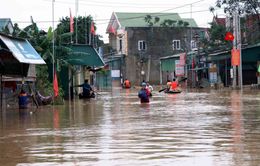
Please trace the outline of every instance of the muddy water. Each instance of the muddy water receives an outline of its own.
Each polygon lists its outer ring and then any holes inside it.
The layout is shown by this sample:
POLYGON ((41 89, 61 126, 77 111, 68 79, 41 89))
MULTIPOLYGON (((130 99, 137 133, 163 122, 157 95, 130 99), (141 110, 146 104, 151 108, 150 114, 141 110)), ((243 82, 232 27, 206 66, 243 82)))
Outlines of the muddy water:
POLYGON ((260 165, 260 92, 256 91, 219 91, 201 92, 203 91, 185 92, 178 94, 167 94, 154 92, 150 104, 140 104, 138 99, 136 90, 128 90, 114 89, 109 92, 100 92, 96 99, 67 102, 64 106, 50 107, 44 107, 20 112, 14 108, 2 112, 0 122, 0 165, 7 166, 17 165, 22 166, 70 165, 85 166, 91 165, 104 166, 144 165, 155 166, 159 165, 194 166, 255 166, 260 165))

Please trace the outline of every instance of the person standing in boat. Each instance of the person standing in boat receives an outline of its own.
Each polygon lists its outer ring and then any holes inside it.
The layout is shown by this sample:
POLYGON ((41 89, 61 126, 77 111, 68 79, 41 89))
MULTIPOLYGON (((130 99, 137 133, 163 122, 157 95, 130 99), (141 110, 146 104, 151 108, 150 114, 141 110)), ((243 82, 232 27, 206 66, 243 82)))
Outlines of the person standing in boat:
POLYGON ((141 103, 149 103, 149 99, 150 93, 148 89, 147 90, 147 86, 146 83, 142 83, 141 86, 142 86, 139 92, 138 91, 138 96, 140 99, 141 103))
POLYGON ((173 80, 171 83, 170 91, 176 91, 178 87, 178 83, 176 79, 174 77, 173 80))
POLYGON ((171 83, 172 83, 168 78, 167 82, 166 86, 167 85, 166 91, 169 91, 171 87, 171 83))

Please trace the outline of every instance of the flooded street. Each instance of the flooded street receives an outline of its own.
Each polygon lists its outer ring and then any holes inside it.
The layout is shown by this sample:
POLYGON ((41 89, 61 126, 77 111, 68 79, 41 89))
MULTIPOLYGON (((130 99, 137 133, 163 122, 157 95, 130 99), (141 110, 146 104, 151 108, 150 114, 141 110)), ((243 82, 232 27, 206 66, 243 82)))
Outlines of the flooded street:
POLYGON ((127 90, 114 89, 110 92, 99 92, 96 99, 84 100, 78 100, 67 102, 64 106, 42 107, 37 110, 28 110, 19 114, 18 110, 10 110, 2 111, 0 122, 0 165, 9 166, 26 166, 67 165, 84 166, 124 166, 144 165, 155 166, 161 165, 192 166, 260 166, 260 92, 256 90, 242 92, 238 91, 221 90, 184 92, 180 94, 166 94, 154 91, 150 104, 140 104, 136 89, 127 90))

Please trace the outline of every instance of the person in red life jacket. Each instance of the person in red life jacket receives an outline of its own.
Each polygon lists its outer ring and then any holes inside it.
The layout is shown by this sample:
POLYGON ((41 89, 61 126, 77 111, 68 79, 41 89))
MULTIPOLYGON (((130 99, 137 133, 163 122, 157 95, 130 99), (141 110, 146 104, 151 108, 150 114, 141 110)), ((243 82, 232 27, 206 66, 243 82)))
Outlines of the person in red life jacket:
POLYGON ((153 87, 147 82, 146 83, 146 87, 149 91, 150 96, 152 96, 153 87))
POLYGON ((173 80, 171 83, 170 91, 176 91, 178 87, 178 83, 174 77, 173 80))
POLYGON ((138 92, 138 96, 140 99, 141 103, 149 103, 150 90, 149 92, 148 88, 147 90, 146 83, 142 83, 142 87, 140 91, 138 92))
POLYGON ((28 99, 29 95, 23 90, 25 89, 21 89, 20 93, 19 94, 18 99, 19 109, 26 109, 28 106, 28 99))
POLYGON ((123 86, 125 88, 130 88, 131 86, 131 85, 130 81, 126 78, 124 81, 123 86))
POLYGON ((167 82, 166 86, 167 85, 166 91, 169 91, 171 87, 171 83, 172 83, 168 78, 167 82))

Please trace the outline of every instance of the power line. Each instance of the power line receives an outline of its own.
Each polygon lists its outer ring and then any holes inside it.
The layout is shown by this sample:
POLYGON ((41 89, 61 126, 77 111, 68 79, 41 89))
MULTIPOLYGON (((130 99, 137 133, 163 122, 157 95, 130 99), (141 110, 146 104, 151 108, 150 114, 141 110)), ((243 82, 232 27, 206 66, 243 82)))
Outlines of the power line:
MULTIPOLYGON (((168 16, 176 14, 187 14, 191 12, 183 12, 181 13, 164 13, 160 14, 156 13, 150 13, 153 14, 158 14, 156 15, 151 15, 154 16, 168 16)), ((131 17, 125 18, 122 20, 129 20, 139 18, 143 18, 147 15, 141 15, 143 16, 131 17)), ((31 21, 21 21, 15 20, 12 22, 21 23, 31 23, 31 21)), ((34 20, 35 23, 49 23, 53 21, 46 21, 48 20, 40 21, 36 21, 34 20)), ((110 19, 96 19, 95 22, 106 21, 110 21, 110 19)), ((197 13, 206 12, 210 10, 199 10, 197 11, 193 11, 193 13, 197 13)), ((105 23, 96 23, 96 25, 107 24, 107 22, 105 23)), ((61 21, 55 21, 54 22, 58 23, 61 21)))
MULTIPOLYGON (((149 13, 152 14, 154 15, 152 16, 169 16, 173 14, 174 13, 162 13, 164 12, 174 10, 179 8, 183 8, 183 7, 192 5, 193 4, 199 3, 203 1, 206 1, 204 0, 198 0, 200 1, 196 1, 192 3, 186 4, 172 8, 164 10, 157 12, 149 13), (161 14, 158 14, 159 13, 161 14)), ((107 19, 97 19, 95 20, 96 24, 96 25, 100 25, 109 24, 110 21, 114 21, 113 20, 107 19), (105 21, 104 23, 101 21, 105 21)), ((123 20, 129 20, 139 18, 143 18, 147 16, 145 15, 141 16, 135 17, 124 18, 123 20)), ((193 11, 193 13, 206 12, 210 11, 208 10, 199 10, 197 11, 193 11)), ((48 23, 53 21, 34 21, 37 23, 48 23)), ((30 21, 16 21, 14 22, 21 23, 30 23, 30 21)), ((181 13, 177 13, 180 14, 187 14, 191 12, 183 12, 181 13)), ((59 23, 61 21, 54 21, 55 23, 59 23)), ((56 0, 55 2, 57 2, 56 0)), ((174 14, 176 14, 175 12, 174 14)))
MULTIPOLYGON (((80 5, 94 6, 105 7, 125 7, 130 8, 128 7, 142 8, 146 7, 147 8, 158 8, 169 7, 169 5, 178 5, 176 4, 168 4, 170 3, 163 5, 161 3, 159 4, 154 4, 148 3, 144 4, 136 3, 130 3, 114 2, 109 2, 107 3, 99 1, 91 1, 85 2, 87 1, 82 1, 81 0, 80 5), (157 6, 154 6, 155 5, 157 6)), ((73 4, 73 2, 69 2, 60 0, 61 1, 55 1, 56 3, 63 4, 73 4)), ((203 1, 205 0, 201 0, 188 4, 188 5, 193 4, 203 1)), ((42 0, 44 1, 48 1, 48 2, 51 0, 42 0)), ((187 5, 183 5, 183 6, 187 6, 187 5)))

